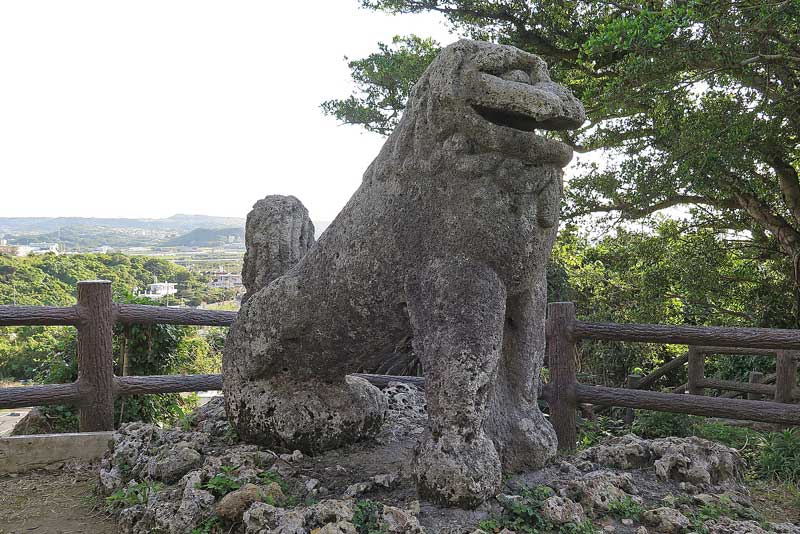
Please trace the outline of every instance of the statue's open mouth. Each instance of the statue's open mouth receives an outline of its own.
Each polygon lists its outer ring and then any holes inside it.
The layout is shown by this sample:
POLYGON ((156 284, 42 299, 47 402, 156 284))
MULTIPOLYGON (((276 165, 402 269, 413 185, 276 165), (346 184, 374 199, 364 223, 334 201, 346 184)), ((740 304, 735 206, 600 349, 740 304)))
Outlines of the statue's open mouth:
POLYGON ((492 124, 527 132, 534 132, 538 130, 568 130, 580 127, 585 119, 585 112, 580 104, 567 89, 549 80, 532 81, 520 69, 497 75, 480 71, 473 73, 467 80, 467 101, 478 115, 492 124))
POLYGON ((473 105, 472 108, 484 119, 496 125, 529 132, 534 132, 538 130, 562 130, 571 127, 572 123, 562 119, 554 118, 543 120, 538 120, 522 113, 511 111, 494 109, 489 107, 478 105, 473 105))

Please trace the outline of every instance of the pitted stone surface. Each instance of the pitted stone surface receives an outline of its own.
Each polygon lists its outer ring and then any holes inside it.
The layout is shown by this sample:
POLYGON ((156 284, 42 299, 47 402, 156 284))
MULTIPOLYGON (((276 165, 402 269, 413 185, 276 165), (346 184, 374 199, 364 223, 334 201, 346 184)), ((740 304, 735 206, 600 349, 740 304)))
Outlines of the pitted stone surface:
POLYGON ((243 299, 245 300, 293 267, 307 252, 315 242, 314 227, 307 210, 299 200, 292 196, 270 195, 257 202, 247 217, 245 236, 246 251, 242 271, 242 281, 247 291, 243 299))
POLYGON ((580 459, 601 465, 621 469, 632 469, 653 466, 658 478, 684 483, 685 488, 690 494, 709 487, 731 487, 736 485, 742 477, 742 461, 736 450, 717 443, 696 437, 684 438, 673 437, 647 440, 630 434, 586 450, 579 455, 580 459))
POLYGON ((472 507, 499 489, 501 466, 510 472, 542 466, 554 453, 557 438, 536 404, 544 348, 545 270, 557 228, 563 168, 573 156, 569 146, 538 134, 536 130, 576 128, 586 119, 583 108, 568 90, 550 81, 545 63, 538 57, 509 46, 463 40, 444 49, 415 85, 402 119, 364 175, 362 185, 319 240, 291 270, 248 298, 228 336, 223 361, 224 387, 228 414, 244 440, 272 447, 318 452, 377 435, 386 407, 382 394, 368 384, 344 380, 348 373, 377 369, 410 338, 427 380, 428 431, 417 453, 416 470, 420 492, 437 502, 472 507))

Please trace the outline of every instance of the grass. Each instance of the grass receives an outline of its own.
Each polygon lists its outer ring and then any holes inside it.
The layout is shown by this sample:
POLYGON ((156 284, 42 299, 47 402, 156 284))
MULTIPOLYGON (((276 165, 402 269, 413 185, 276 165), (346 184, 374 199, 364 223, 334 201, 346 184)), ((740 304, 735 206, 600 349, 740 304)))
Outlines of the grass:
POLYGON ((138 484, 126 486, 116 491, 104 499, 109 511, 120 508, 125 508, 146 503, 151 495, 161 490, 163 485, 156 482, 143 482, 138 484))

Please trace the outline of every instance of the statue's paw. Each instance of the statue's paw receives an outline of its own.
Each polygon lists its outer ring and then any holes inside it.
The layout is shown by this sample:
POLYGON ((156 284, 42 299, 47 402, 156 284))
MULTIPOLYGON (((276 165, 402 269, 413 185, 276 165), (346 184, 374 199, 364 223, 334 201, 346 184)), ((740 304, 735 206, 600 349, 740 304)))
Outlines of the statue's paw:
POLYGON ((415 454, 414 468, 419 494, 424 498, 443 505, 467 508, 474 508, 490 497, 496 494, 500 487, 502 474, 499 456, 491 440, 482 433, 469 439, 457 433, 447 433, 435 439, 428 433, 415 454))
POLYGON ((374 437, 379 431, 384 421, 387 405, 386 399, 380 390, 363 379, 348 376, 342 383, 334 384, 307 381, 286 383, 280 381, 247 383, 231 393, 231 397, 236 397, 232 417, 243 440, 267 446, 291 450, 298 449, 305 453, 318 453, 374 437))
POLYGON ((545 418, 536 405, 531 405, 526 408, 507 411, 495 418, 495 427, 497 431, 493 433, 493 439, 500 454, 504 471, 509 472, 517 472, 534 469, 539 469, 545 465, 555 456, 557 447, 557 437, 551 424, 545 418))

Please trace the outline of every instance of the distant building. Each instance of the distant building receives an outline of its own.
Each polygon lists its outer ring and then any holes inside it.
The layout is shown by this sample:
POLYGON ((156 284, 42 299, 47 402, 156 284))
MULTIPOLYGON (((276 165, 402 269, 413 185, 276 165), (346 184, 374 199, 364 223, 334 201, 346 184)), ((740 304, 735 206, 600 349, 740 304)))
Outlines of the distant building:
POLYGON ((21 257, 22 256, 26 256, 34 251, 32 247, 23 245, 0 245, 0 254, 4 254, 8 255, 21 257))
POLYGON ((148 289, 143 292, 139 292, 137 296, 153 299, 159 299, 167 296, 177 294, 177 283, 161 282, 156 282, 148 285, 148 289))
POLYGON ((216 288, 229 289, 242 287, 242 275, 220 271, 221 272, 212 273, 213 279, 209 284, 210 288, 216 288))
POLYGON ((44 254, 49 253, 60 254, 62 251, 62 247, 59 243, 41 242, 34 243, 30 243, 28 246, 32 249, 33 254, 44 254))

